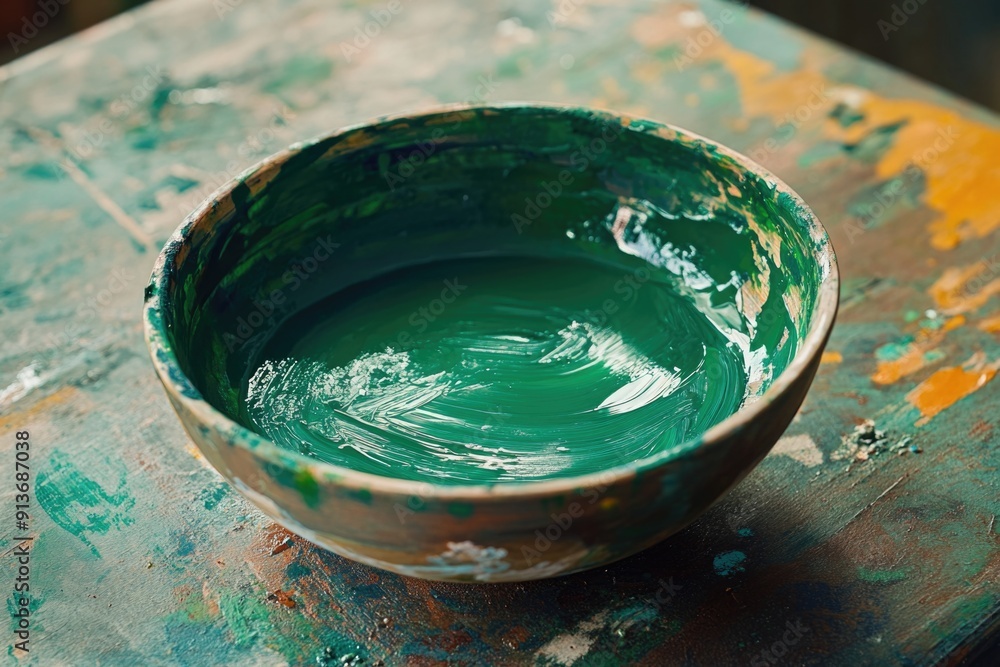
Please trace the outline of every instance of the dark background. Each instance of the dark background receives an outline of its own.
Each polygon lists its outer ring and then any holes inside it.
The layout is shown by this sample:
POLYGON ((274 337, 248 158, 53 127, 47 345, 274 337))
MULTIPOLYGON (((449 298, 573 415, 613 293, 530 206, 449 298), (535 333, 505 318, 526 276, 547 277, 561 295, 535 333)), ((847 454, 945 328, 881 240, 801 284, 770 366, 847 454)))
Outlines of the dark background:
MULTIPOLYGON (((1000 112, 1000 0, 830 0, 814 2, 806 0, 750 0, 754 5, 994 109, 1000 112)), ((3 0, 0 9, 0 33, 5 37, 0 52, 0 64, 139 4, 146 0, 67 0, 39 32, 15 53, 10 43, 9 33, 21 34, 24 19, 39 11, 38 0, 3 0)), ((57 5, 61 0, 44 0, 57 5)))
POLYGON ((1000 0, 834 0, 811 2, 804 0, 751 0, 751 4, 874 57, 1000 112, 1000 0), (894 9, 898 9, 897 19, 906 18, 896 31, 884 26, 896 27, 892 20, 894 9))

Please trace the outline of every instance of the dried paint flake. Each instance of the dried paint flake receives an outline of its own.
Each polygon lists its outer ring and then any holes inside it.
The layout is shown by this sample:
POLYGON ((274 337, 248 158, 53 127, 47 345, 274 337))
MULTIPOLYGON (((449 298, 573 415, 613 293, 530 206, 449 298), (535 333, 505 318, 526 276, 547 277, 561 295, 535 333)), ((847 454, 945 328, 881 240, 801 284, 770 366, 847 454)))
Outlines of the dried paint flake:
POLYGON ((293 540, 289 537, 285 537, 283 540, 274 545, 269 555, 276 555, 288 549, 293 545, 293 540))
POLYGON ((276 602, 287 608, 294 608, 297 606, 295 602, 287 592, 278 589, 268 595, 267 598, 270 601, 276 602))
POLYGON ((830 455, 832 460, 866 461, 885 452, 892 452, 902 455, 909 451, 916 451, 911 444, 912 438, 906 435, 892 444, 886 432, 877 428, 873 420, 868 419, 856 426, 852 432, 843 436, 840 447, 830 455))
MULTIPOLYGON (((335 650, 331 647, 325 647, 316 658, 316 664, 320 667, 357 667, 366 663, 364 659, 359 653, 349 652, 339 656, 335 650)), ((382 662, 379 661, 373 664, 377 665, 382 662)))

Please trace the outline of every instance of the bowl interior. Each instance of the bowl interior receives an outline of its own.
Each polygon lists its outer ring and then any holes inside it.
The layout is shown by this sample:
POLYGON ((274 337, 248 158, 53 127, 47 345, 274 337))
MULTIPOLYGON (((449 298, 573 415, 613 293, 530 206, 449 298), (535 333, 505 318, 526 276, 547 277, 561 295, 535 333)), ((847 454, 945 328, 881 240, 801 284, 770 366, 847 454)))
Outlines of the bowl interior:
POLYGON ((451 483, 519 481, 584 474, 688 445, 713 426, 762 395, 793 360, 809 330, 830 265, 826 234, 797 198, 724 148, 666 126, 596 112, 535 107, 503 107, 440 112, 355 128, 275 157, 194 216, 179 250, 168 258, 161 314, 180 367, 204 398, 228 417, 288 448, 340 465, 384 475, 451 483), (439 373, 452 378, 452 396, 399 394, 400 386, 439 373), (450 476, 456 446, 472 463, 450 476), (282 365, 297 354, 313 371, 282 365))

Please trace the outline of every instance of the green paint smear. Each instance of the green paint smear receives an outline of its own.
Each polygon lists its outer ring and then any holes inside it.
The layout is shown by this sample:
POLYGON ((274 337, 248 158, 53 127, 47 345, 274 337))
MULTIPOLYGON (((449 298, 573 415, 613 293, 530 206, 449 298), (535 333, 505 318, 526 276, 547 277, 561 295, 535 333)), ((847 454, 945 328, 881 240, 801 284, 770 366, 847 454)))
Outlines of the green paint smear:
POLYGON ((881 346, 875 350, 875 357, 880 361, 894 361, 901 358, 910 351, 915 336, 906 336, 898 341, 892 341, 881 346))
POLYGON ((259 357, 262 361, 246 386, 247 417, 274 442, 327 462, 367 472, 420 480, 459 483, 519 481, 578 475, 603 470, 671 448, 697 436, 738 409, 747 390, 745 360, 736 344, 664 279, 654 279, 646 268, 633 269, 573 259, 488 258, 435 263, 388 274, 329 299, 293 318, 275 332, 259 357))
POLYGON ((864 567, 858 567, 858 577, 864 581, 875 583, 890 583, 905 580, 908 575, 908 571, 904 569, 896 570, 876 570, 864 567))
POLYGON ((64 452, 56 450, 50 457, 45 468, 38 474, 36 490, 38 504, 56 524, 82 541, 96 557, 101 555, 88 537, 88 533, 104 534, 113 528, 121 528, 132 524, 135 520, 127 514, 135 506, 135 500, 128 491, 124 471, 120 475, 117 487, 114 491, 107 491, 96 482, 88 477, 74 464, 64 452))

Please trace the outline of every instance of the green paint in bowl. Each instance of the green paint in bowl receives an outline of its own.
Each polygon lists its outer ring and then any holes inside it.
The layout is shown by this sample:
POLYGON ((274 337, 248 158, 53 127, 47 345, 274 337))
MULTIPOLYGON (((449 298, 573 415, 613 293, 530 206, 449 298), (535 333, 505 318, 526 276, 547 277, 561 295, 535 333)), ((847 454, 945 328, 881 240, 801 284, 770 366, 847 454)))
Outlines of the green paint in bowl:
POLYGON ((763 457, 795 413, 812 379, 837 306, 835 259, 822 225, 787 187, 740 155, 676 128, 591 110, 511 105, 449 109, 351 128, 278 154, 225 188, 189 218, 165 249, 147 292, 147 332, 155 363, 186 428, 216 467, 266 512, 292 529, 348 557, 414 576, 465 581, 525 580, 598 566, 649 545, 692 520, 763 457), (561 507, 573 519, 544 555, 528 547, 561 507))
POLYGON ((722 315, 700 310, 694 289, 688 298, 670 276, 639 260, 615 264, 576 258, 490 255, 424 264, 394 271, 335 294, 282 323, 256 356, 241 404, 246 411, 245 422, 280 445, 336 465, 375 474, 449 484, 505 483, 566 477, 598 472, 681 445, 738 410, 748 392, 748 373, 764 373, 740 347, 740 332, 718 324, 722 315))

